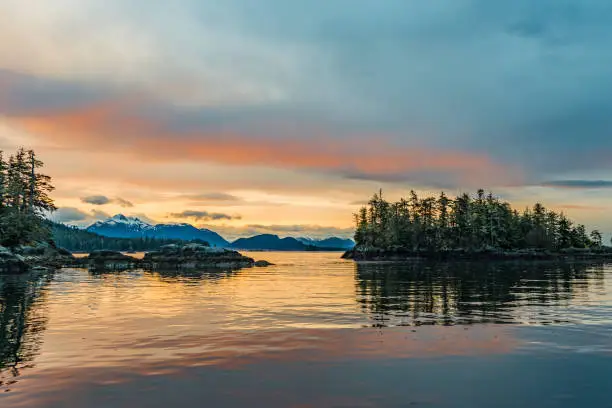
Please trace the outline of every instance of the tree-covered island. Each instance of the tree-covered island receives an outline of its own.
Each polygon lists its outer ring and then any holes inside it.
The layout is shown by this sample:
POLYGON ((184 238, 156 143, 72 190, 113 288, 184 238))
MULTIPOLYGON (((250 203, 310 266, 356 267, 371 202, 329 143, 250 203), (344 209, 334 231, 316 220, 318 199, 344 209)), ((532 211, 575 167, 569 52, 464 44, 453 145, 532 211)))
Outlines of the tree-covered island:
POLYGON ((200 240, 185 241, 177 239, 167 239, 143 237, 125 238, 111 238, 50 221, 47 217, 57 209, 50 194, 54 189, 50 177, 41 172, 43 164, 34 151, 21 148, 7 158, 0 150, 0 273, 18 273, 38 268, 53 269, 68 266, 85 266, 96 269, 137 267, 182 269, 197 268, 214 268, 237 269, 245 267, 270 265, 265 261, 256 261, 237 252, 221 248, 211 248, 208 243, 200 240), (149 251, 142 260, 125 255, 118 251, 149 251), (66 249, 89 252, 88 258, 76 258, 66 249))
POLYGON ((565 258, 612 257, 612 249, 603 245, 601 233, 597 230, 587 233, 584 225, 575 224, 562 213, 549 210, 539 203, 520 212, 492 194, 481 189, 473 196, 465 193, 451 199, 443 192, 438 196, 419 197, 415 191, 410 191, 408 199, 403 198, 396 202, 388 202, 383 198, 382 191, 371 198, 367 205, 361 208, 355 216, 355 248, 346 253, 344 257, 359 260, 423 258, 444 259, 556 259, 565 258))

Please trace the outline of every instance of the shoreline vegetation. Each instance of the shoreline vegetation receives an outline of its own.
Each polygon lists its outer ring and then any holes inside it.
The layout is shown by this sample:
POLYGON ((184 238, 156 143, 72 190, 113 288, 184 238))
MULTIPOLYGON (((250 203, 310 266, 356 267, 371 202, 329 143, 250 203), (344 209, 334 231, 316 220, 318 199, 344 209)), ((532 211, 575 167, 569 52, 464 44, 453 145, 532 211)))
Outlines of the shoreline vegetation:
POLYGON ((396 202, 389 202, 384 199, 381 191, 373 196, 368 203, 355 214, 355 247, 345 252, 343 258, 358 261, 403 261, 424 259, 447 261, 480 260, 552 260, 563 261, 612 259, 612 248, 603 245, 601 232, 594 230, 588 235, 584 225, 576 224, 561 213, 549 210, 539 203, 520 212, 491 193, 486 194, 481 188, 474 196, 465 193, 451 199, 443 192, 438 196, 419 197, 416 192, 410 190, 409 199, 402 198, 396 202))
POLYGON ((22 273, 31 270, 46 270, 64 267, 87 267, 91 269, 125 269, 131 267, 141 267, 147 269, 171 269, 180 270, 198 268, 236 269, 247 267, 260 267, 273 265, 266 261, 256 261, 235 251, 218 248, 211 248, 207 242, 199 241, 188 242, 184 241, 142 238, 132 239, 121 239, 104 237, 51 222, 46 217, 56 209, 52 199, 49 195, 54 189, 50 177, 41 173, 43 162, 39 160, 34 151, 20 148, 6 160, 0 150, 0 273, 22 273), (54 234, 62 244, 91 252, 87 257, 77 258, 69 251, 60 247, 53 239, 54 234), (122 254, 122 250, 127 251, 142 250, 149 251, 142 260, 122 254))
POLYGON ((166 245, 175 244, 195 243, 209 245, 206 241, 200 240, 192 240, 188 241, 176 239, 153 238, 149 237, 129 238, 116 238, 104 236, 75 227, 53 222, 49 222, 53 240, 58 247, 64 248, 73 253, 90 253, 94 251, 105 250, 109 250, 121 252, 145 252, 157 250, 166 245))
MULTIPOLYGON (((451 200, 443 191, 438 197, 420 197, 412 190, 408 199, 403 198, 396 202, 387 202, 379 191, 355 216, 356 227, 354 248, 345 252, 343 258, 359 261, 399 261, 423 259, 451 261, 466 260, 589 260, 612 259, 612 248, 603 245, 601 233, 596 229, 588 235, 584 225, 575 224, 563 214, 548 210, 539 203, 520 212, 491 194, 479 189, 474 197, 464 193, 451 200)), ((0 273, 18 273, 33 269, 54 269, 66 266, 78 266, 118 268, 129 266, 178 269, 215 267, 228 268, 270 265, 265 261, 255 261, 233 250, 210 247, 206 242, 194 242, 148 239, 112 239, 50 222, 46 217, 57 208, 49 195, 54 189, 50 177, 40 172, 43 164, 32 150, 20 148, 6 160, 0 150, 0 273), (53 238, 55 233, 62 244, 90 252, 90 256, 77 259, 68 251, 57 245, 53 238), (149 251, 143 260, 127 256, 119 251, 149 251)))

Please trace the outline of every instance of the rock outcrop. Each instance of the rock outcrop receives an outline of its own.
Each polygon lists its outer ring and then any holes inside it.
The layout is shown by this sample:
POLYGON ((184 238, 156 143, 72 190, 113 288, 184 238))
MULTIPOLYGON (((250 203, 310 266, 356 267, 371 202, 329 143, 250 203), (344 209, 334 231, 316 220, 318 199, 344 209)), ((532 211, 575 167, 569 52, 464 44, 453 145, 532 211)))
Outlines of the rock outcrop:
POLYGON ((193 270, 218 269, 233 270, 255 266, 263 267, 273 265, 266 261, 256 261, 235 251, 193 243, 184 245, 173 244, 164 246, 156 251, 148 252, 143 259, 138 259, 116 251, 103 250, 93 251, 85 258, 76 258, 66 250, 57 247, 52 243, 45 242, 11 249, 0 247, 0 273, 21 273, 30 270, 50 270, 65 267, 86 267, 92 270, 123 270, 137 268, 143 268, 153 270, 193 270))
POLYGON ((255 263, 252 258, 246 257, 235 251, 218 248, 213 248, 199 244, 189 244, 182 246, 172 244, 161 247, 158 251, 148 252, 143 259, 142 264, 146 269, 200 269, 213 268, 238 269, 248 267, 252 267, 255 263))
POLYGON ((103 250, 98 250, 90 253, 87 257, 82 259, 82 263, 91 269, 96 270, 122 270, 134 268, 140 265, 140 260, 121 253, 122 252, 103 250))
POLYGON ((75 263, 75 259, 69 252, 61 248, 57 248, 52 242, 38 242, 31 245, 26 245, 10 248, 0 247, 0 273, 21 273, 30 270, 51 270, 75 263))
POLYGON ((39 242, 32 245, 26 246, 22 246, 15 248, 15 252, 23 257, 25 262, 32 268, 42 269, 40 268, 54 269, 69 265, 74 264, 75 260, 74 256, 68 251, 62 248, 57 248, 53 242, 39 242))
POLYGON ((14 253, 8 249, 4 247, 0 246, 0 273, 21 273, 26 271, 29 267, 22 256, 14 253))
POLYGON ((265 260, 259 260, 254 263, 255 268, 256 267, 264 267, 273 266, 274 264, 269 262, 265 260))

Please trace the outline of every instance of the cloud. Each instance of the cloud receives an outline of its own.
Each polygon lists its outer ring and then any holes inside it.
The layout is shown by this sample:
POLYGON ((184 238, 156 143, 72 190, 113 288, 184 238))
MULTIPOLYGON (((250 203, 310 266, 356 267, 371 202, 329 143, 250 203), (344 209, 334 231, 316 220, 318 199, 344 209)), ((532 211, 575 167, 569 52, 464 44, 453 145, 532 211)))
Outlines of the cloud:
POLYGON ((118 197, 117 197, 112 201, 115 203, 125 208, 130 208, 134 206, 131 202, 122 198, 118 197))
POLYGON ((96 195, 92 196, 82 197, 81 200, 84 203, 95 205, 105 205, 110 203, 111 201, 108 197, 100 195, 96 195))
POLYGON ((206 211, 186 210, 179 213, 174 213, 168 214, 174 218, 192 218, 198 221, 225 220, 237 220, 241 219, 241 215, 231 215, 220 213, 211 213, 206 211))
POLYGON ((328 236, 335 235, 343 237, 346 236, 352 236, 354 232, 354 228, 342 228, 314 225, 304 225, 300 224, 294 225, 270 225, 252 224, 250 225, 246 225, 246 228, 259 231, 278 233, 284 235, 291 235, 296 236, 301 234, 311 236, 313 235, 318 236, 328 236))
POLYGON ((90 212, 83 211, 74 207, 61 207, 49 215, 50 219, 56 222, 63 223, 71 223, 79 225, 85 225, 92 222, 109 218, 109 214, 98 210, 93 210, 90 212))
POLYGON ((93 107, 91 111, 69 112, 41 117, 22 117, 16 120, 25 129, 39 136, 49 137, 72 148, 91 149, 105 148, 111 153, 110 146, 127 151, 145 160, 170 161, 205 161, 229 165, 251 165, 323 172, 341 175, 352 174, 350 178, 386 181, 399 181, 418 177, 418 173, 428 170, 464 183, 504 182, 516 176, 517 170, 494 162, 484 154, 461 151, 453 151, 414 146, 410 147, 395 146, 383 137, 362 135, 354 137, 350 145, 328 138, 305 140, 277 140, 245 134, 199 132, 195 134, 180 134, 167 129, 164 134, 154 135, 154 129, 163 129, 164 125, 153 120, 121 117, 127 113, 112 108, 111 112, 93 107), (76 134, 83 136, 77 139, 76 134))
POLYGON ((53 140, 55 145, 68 149, 102 150, 112 154, 127 152, 143 160, 167 162, 204 161, 233 166, 260 166, 335 174, 342 177, 381 181, 401 181, 420 178, 421 173, 468 184, 503 182, 520 177, 518 169, 496 162, 485 153, 428 146, 421 140, 408 144, 397 139, 397 135, 350 132, 334 127, 325 128, 322 124, 302 122, 299 129, 288 126, 289 118, 281 110, 264 107, 227 109, 203 107, 181 110, 141 94, 122 93, 109 97, 101 97, 86 103, 59 104, 38 102, 35 109, 12 101, 37 90, 9 81, 4 82, 5 104, 19 107, 7 110, 7 117, 10 123, 44 140, 53 140))
POLYGON ((340 228, 331 226, 311 225, 276 225, 270 224, 268 225, 258 224, 238 226, 230 225, 222 225, 203 224, 198 227, 210 229, 220 234, 226 239, 232 241, 239 238, 250 237, 261 234, 271 234, 278 235, 282 237, 309 237, 315 239, 321 239, 333 236, 344 238, 353 238, 354 232, 354 228, 340 228))
MULTIPOLYGON (((190 200, 188 206, 221 206, 225 207, 234 206, 249 206, 254 207, 283 206, 287 204, 281 202, 277 202, 269 200, 247 199, 230 194, 219 192, 211 192, 213 193, 191 194, 185 194, 178 197, 190 200)), ((269 188, 269 185, 265 187, 269 188)))
POLYGON ((192 201, 192 205, 214 205, 235 206, 245 204, 246 202, 243 198, 233 195, 221 192, 208 192, 210 193, 191 194, 187 194, 180 197, 192 201))
MULTIPOLYGON (((167 5, 139 0, 124 2, 116 0, 66 1, 47 5, 29 0, 8 0, 0 16, 0 68, 0 121, 45 155, 51 154, 57 165, 53 168, 59 186, 82 186, 94 180, 140 188, 138 202, 158 208, 157 215, 172 212, 150 196, 176 197, 178 209, 213 204, 229 206, 241 201, 221 201, 211 197, 186 203, 180 196, 203 188, 218 191, 307 191, 321 203, 338 191, 348 201, 386 186, 464 188, 481 187, 498 191, 502 186, 535 185, 545 180, 580 178, 593 173, 606 180, 611 170, 612 89, 611 10, 605 1, 552 0, 499 2, 466 0, 361 2, 313 0, 310 7, 272 0, 259 0, 256 7, 244 0, 217 2, 181 1, 169 14, 167 5), (133 166, 111 166, 118 157, 133 166), (96 25, 82 24, 95 16, 96 25), (95 154, 99 161, 84 163, 95 154)), ((280 217, 250 217, 260 209, 246 208, 240 212, 254 222, 282 223, 280 217)), ((328 223, 317 215, 307 220, 299 213, 300 223, 328 223)), ((541 188, 544 201, 560 192, 541 188)))
POLYGON ((105 220, 111 217, 110 216, 108 213, 98 210, 93 209, 95 210, 91 210, 91 218, 93 218, 95 220, 105 220))
POLYGON ((159 221, 154 219, 150 217, 146 214, 142 213, 133 213, 129 215, 138 218, 142 221, 147 223, 151 225, 155 225, 160 223, 159 221))
POLYGON ((603 206, 586 205, 580 204, 560 204, 562 205, 557 205, 556 208, 564 209, 577 210, 599 211, 607 210, 607 208, 603 206))
MULTIPOLYGON (((589 168, 606 164, 606 151, 593 161, 592 152, 612 149, 607 133, 612 121, 606 114, 612 106, 610 73, 605 64, 612 61, 607 39, 611 33, 611 12, 602 1, 542 1, 534 8, 531 1, 493 2, 450 0, 423 3, 390 0, 381 5, 366 1, 354 8, 353 2, 314 0, 312 10, 272 0, 260 0, 256 8, 241 0, 215 5, 185 0, 169 14, 166 6, 134 2, 92 1, 77 5, 70 1, 49 9, 38 5, 39 18, 31 18, 32 1, 22 0, 6 6, 0 20, 4 32, 0 44, 0 65, 24 77, 9 79, 11 90, 0 92, 0 109, 14 117, 18 112, 43 112, 53 105, 62 110, 112 100, 125 90, 129 97, 169 101, 166 107, 155 104, 144 110, 179 134, 234 132, 251 136, 246 130, 263 132, 273 121, 280 124, 282 137, 297 133, 304 123, 310 126, 299 138, 309 140, 323 128, 324 136, 346 142, 361 128, 374 137, 386 134, 389 149, 426 144, 431 150, 466 151, 486 156, 495 164, 513 162, 531 171, 589 168), (83 23, 96 15, 96 29, 83 23), (92 42, 97 45, 95 54, 84 52, 92 42), (13 44, 28 44, 22 51, 13 44)), ((132 111, 116 125, 126 136, 132 111)))
POLYGON ((241 198, 230 194, 219 192, 213 192, 209 193, 205 193, 185 196, 188 198, 195 200, 200 200, 221 201, 225 202, 230 201, 230 202, 237 201, 242 201, 241 198))
POLYGON ((608 180, 555 180, 541 183, 541 185, 545 187, 560 188, 583 189, 597 189, 612 188, 612 181, 608 180))
POLYGON ((51 217, 54 221, 64 223, 78 221, 82 221, 86 220, 90 215, 76 208, 72 207, 63 207, 57 209, 52 215, 51 217))
POLYGON ((94 195, 92 196, 81 197, 81 202, 93 205, 97 205, 100 206, 115 203, 120 206, 126 208, 130 208, 134 206, 131 202, 119 197, 112 199, 102 195, 94 195))

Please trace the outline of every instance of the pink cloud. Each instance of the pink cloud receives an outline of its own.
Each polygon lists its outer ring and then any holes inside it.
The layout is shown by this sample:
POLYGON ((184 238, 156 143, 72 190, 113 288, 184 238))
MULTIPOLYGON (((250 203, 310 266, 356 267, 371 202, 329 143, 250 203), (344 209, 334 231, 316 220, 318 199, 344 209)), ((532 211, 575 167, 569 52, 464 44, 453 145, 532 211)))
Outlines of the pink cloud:
POLYGON ((29 100, 29 105, 19 98, 14 85, 0 76, 0 88, 5 96, 0 96, 0 108, 7 116, 9 123, 44 141, 51 141, 56 148, 127 153, 144 161, 170 162, 175 161, 207 162, 228 165, 239 165, 325 172, 351 178, 381 181, 405 181, 427 177, 465 186, 482 184, 486 186, 513 183, 521 180, 521 173, 516 169, 493 161, 487 154, 429 147, 423 145, 407 146, 394 142, 394 138, 384 134, 354 134, 342 140, 329 131, 324 131, 314 125, 288 127, 286 120, 268 120, 268 127, 274 129, 275 137, 258 127, 258 131, 247 129, 242 122, 238 131, 229 117, 226 125, 183 125, 175 110, 141 94, 126 94, 110 97, 108 93, 70 104, 39 103, 29 100))

